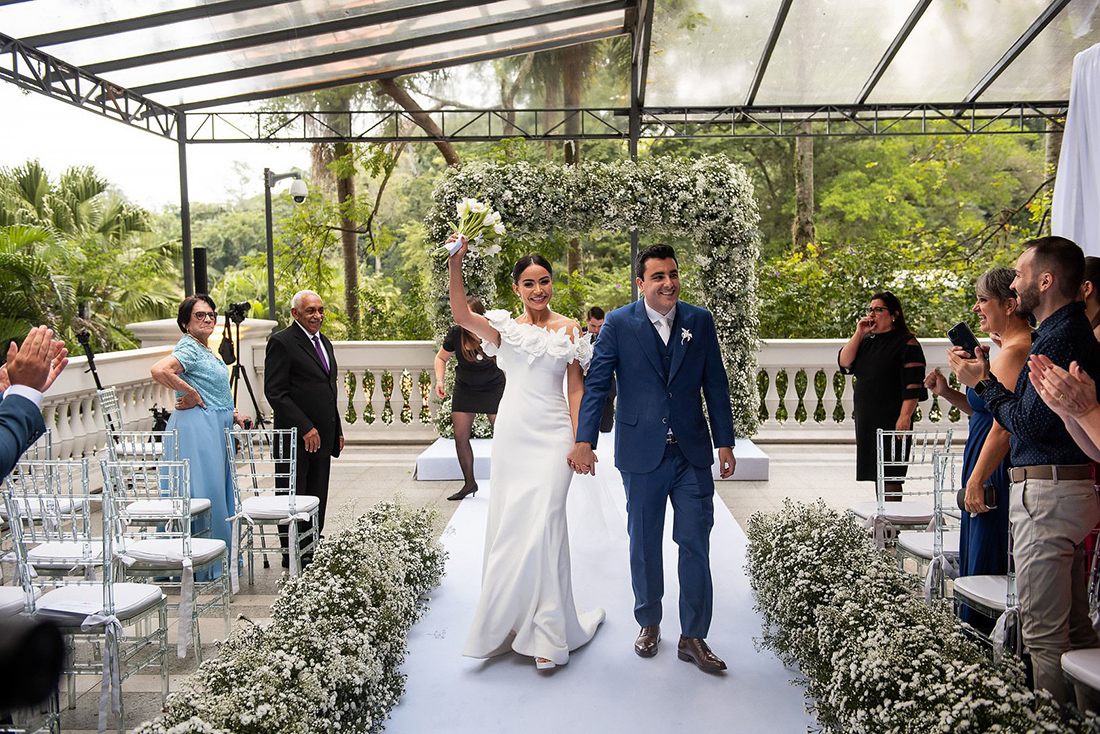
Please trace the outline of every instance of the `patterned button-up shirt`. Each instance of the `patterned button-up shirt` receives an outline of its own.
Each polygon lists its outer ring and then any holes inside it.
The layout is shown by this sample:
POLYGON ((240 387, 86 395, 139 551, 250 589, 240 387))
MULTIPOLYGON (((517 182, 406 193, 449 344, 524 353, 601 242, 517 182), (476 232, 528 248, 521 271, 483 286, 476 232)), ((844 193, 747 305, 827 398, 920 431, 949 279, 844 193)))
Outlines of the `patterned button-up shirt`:
MULTIPOLYGON (((1043 401, 1029 381, 1029 366, 1025 364, 1017 379, 1014 393, 995 381, 981 394, 996 419, 1010 434, 1011 462, 1013 466, 1089 464, 1089 458, 1076 444, 1061 419, 1043 401)), ((1044 355, 1057 365, 1068 369, 1070 362, 1075 361, 1100 385, 1100 346, 1093 334, 1083 303, 1077 302, 1062 307, 1045 319, 1037 329, 1030 353, 1044 355)))

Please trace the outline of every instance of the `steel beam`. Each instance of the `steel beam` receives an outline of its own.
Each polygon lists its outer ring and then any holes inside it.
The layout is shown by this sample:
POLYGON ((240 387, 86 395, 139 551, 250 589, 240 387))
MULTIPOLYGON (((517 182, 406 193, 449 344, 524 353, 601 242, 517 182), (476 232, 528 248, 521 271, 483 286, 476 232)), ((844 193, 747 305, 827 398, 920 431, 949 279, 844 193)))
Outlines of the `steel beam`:
POLYGON ((1026 48, 1037 35, 1068 5, 1070 0, 1054 0, 1050 4, 1030 26, 966 96, 963 101, 969 103, 976 101, 1000 75, 1026 48))
POLYGON ((930 4, 932 0, 918 0, 916 5, 878 63, 856 98, 856 104, 864 104, 873 90, 900 49, 907 39, 930 4))
POLYGON ((33 91, 169 139, 178 137, 176 111, 132 91, 113 84, 0 32, 0 77, 26 90, 33 91))
POLYGON ((754 103, 772 54, 780 36, 793 0, 782 0, 779 10, 768 37, 755 73, 745 100, 745 105, 750 106, 754 103))

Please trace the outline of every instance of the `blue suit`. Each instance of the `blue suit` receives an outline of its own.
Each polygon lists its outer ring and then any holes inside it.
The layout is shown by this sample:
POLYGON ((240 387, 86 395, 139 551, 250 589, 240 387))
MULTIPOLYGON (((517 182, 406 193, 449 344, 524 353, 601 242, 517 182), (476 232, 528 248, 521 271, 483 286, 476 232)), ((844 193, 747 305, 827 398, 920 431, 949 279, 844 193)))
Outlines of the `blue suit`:
POLYGON ((19 459, 45 431, 45 425, 41 411, 32 401, 20 395, 10 395, 0 401, 0 481, 10 473, 19 459))
POLYGON ((711 618, 712 586, 709 564, 709 537, 713 522, 713 447, 732 447, 735 441, 728 385, 712 315, 707 310, 679 301, 668 344, 663 344, 647 314, 643 299, 608 313, 600 333, 585 382, 585 392, 580 409, 576 440, 597 446, 602 409, 614 375, 617 387, 615 461, 626 486, 631 572, 635 598, 635 617, 641 626, 659 625, 662 615, 663 577, 662 547, 665 507, 670 499, 674 510, 673 538, 679 547, 680 619, 683 636, 706 638, 711 618), (710 421, 710 432, 701 405, 705 395, 710 421), (667 438, 670 429, 677 443, 669 444, 667 438))

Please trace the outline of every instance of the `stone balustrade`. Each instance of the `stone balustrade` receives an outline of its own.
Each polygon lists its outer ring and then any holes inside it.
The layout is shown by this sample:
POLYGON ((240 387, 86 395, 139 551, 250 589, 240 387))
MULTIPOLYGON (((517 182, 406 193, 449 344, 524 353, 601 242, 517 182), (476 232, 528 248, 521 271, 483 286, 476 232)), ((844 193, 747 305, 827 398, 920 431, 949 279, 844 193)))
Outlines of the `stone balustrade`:
MULTIPOLYGON (((429 442, 434 439, 433 360, 437 346, 428 341, 335 342, 341 390, 339 400, 346 439, 352 442, 387 443, 429 442)), ((764 340, 759 357, 758 387, 761 422, 756 442, 849 442, 855 439, 852 423, 852 378, 840 374, 835 360, 844 340, 764 340)), ((174 396, 150 380, 151 365, 169 353, 180 335, 173 319, 130 325, 144 345, 141 349, 99 355, 95 360, 102 383, 117 389, 127 429, 151 428, 153 405, 171 408, 174 396)), ((95 385, 84 358, 75 358, 47 395, 42 408, 48 425, 53 429, 55 457, 64 458, 90 454, 103 446, 103 425, 95 399, 95 385)), ((264 352, 267 337, 275 325, 272 321, 248 319, 240 326, 240 362, 262 413, 271 416, 263 394, 264 352)), ((916 427, 954 426, 958 441, 966 436, 966 417, 938 400, 929 400, 920 404, 916 427)), ((921 340, 930 367, 940 367, 945 373, 947 340, 921 340)), ((239 382, 237 408, 248 414, 256 413, 244 381, 239 382)), ((217 352, 223 331, 220 324, 210 346, 217 352)))

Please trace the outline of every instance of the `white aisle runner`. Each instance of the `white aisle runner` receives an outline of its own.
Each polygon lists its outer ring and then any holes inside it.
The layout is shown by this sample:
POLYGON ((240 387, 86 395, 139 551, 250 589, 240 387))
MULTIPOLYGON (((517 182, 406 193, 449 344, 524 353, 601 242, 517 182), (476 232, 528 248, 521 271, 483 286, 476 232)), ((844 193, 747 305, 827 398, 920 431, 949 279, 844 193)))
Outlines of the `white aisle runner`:
POLYGON ((442 537, 450 556, 443 581, 431 595, 430 611, 410 632, 410 652, 402 670, 407 676, 406 692, 385 728, 398 734, 429 732, 465 733, 530 732, 665 734, 672 731, 803 732, 814 721, 805 713, 802 687, 790 684, 796 673, 783 667, 771 653, 755 651, 752 638, 762 632, 744 570, 746 537, 723 503, 716 499, 711 555, 714 580, 714 614, 708 642, 730 667, 726 674, 707 675, 675 656, 678 636, 676 548, 671 539, 671 507, 666 522, 665 552, 666 590, 660 653, 652 660, 636 657, 632 645, 638 629, 633 618, 622 483, 609 458, 598 469, 600 476, 579 478, 571 486, 568 509, 574 591, 579 608, 605 607, 608 618, 587 646, 572 653, 569 664, 548 672, 536 671, 532 660, 512 653, 484 661, 462 657, 461 653, 478 598, 488 498, 486 482, 477 496, 462 501, 442 537))

